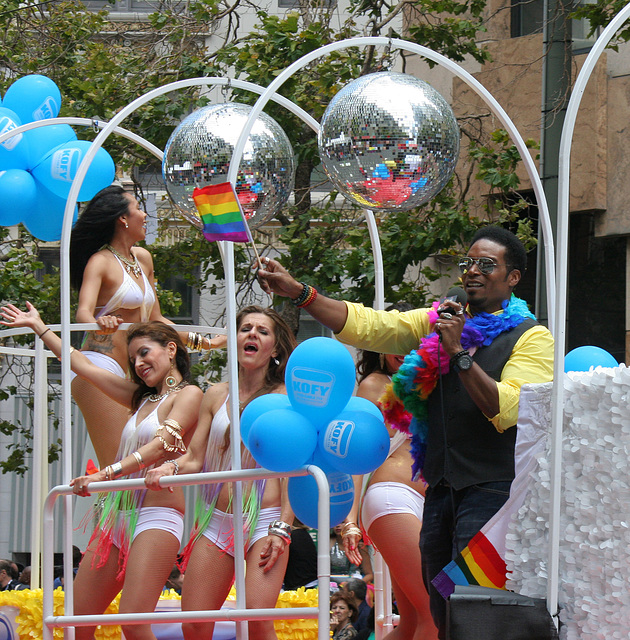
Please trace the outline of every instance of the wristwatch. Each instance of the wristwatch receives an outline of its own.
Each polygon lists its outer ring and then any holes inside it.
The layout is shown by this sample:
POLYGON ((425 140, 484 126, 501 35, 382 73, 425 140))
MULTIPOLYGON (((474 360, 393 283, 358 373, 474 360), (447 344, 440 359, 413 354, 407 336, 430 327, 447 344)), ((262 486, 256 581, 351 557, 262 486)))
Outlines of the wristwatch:
POLYGON ((466 371, 470 369, 473 365, 473 360, 470 354, 467 350, 463 350, 451 357, 450 362, 451 366, 454 371, 466 371))

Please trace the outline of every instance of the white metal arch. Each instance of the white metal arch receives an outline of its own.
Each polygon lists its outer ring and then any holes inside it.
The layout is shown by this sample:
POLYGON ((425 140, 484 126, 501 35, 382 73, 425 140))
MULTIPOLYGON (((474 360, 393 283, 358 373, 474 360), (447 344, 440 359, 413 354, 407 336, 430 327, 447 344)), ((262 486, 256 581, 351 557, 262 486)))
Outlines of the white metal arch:
MULTIPOLYGON (((554 380, 558 382, 564 379, 564 368, 568 271, 569 232, 570 168, 572 141, 579 108, 588 82, 603 52, 616 33, 630 17, 630 4, 627 4, 612 20, 596 41, 588 55, 579 73, 571 93, 564 121, 559 148, 559 179, 556 278, 555 306, 556 312, 555 321, 552 325, 555 340, 554 357, 554 380)), ((560 525, 560 515, 562 476, 562 435, 564 408, 564 384, 555 383, 552 392, 552 445, 550 525, 549 559, 547 597, 548 610, 554 615, 558 610, 560 525)))

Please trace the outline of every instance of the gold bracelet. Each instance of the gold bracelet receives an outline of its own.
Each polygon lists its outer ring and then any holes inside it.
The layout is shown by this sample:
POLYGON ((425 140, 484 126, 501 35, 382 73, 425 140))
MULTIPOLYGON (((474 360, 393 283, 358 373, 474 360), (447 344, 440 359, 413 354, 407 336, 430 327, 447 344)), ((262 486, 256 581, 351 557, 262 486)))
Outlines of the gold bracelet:
MULTIPOLYGON (((72 345, 69 350, 70 358, 75 349, 72 345)), ((60 363, 61 361, 61 356, 58 356, 57 359, 60 363)))

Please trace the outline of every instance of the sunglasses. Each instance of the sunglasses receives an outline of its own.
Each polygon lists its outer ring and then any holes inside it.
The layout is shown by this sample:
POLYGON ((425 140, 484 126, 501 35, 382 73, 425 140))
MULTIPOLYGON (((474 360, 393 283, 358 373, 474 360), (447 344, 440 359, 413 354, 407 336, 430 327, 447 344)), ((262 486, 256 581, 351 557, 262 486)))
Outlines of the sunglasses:
POLYGON ((488 275, 492 273, 497 266, 508 266, 506 265, 500 265, 491 258, 485 257, 478 258, 466 257, 459 258, 458 265, 459 269, 462 274, 466 274, 475 263, 483 275, 488 275))

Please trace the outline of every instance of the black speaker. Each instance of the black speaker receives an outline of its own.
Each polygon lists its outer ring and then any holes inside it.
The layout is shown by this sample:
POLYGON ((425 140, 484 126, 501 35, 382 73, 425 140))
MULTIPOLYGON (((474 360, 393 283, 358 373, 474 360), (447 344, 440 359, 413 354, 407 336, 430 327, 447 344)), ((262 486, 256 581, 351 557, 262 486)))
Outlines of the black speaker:
POLYGON ((558 632, 548 611, 544 599, 532 598, 508 591, 478 586, 456 586, 447 603, 447 627, 446 636, 447 640, 558 640, 558 632))

